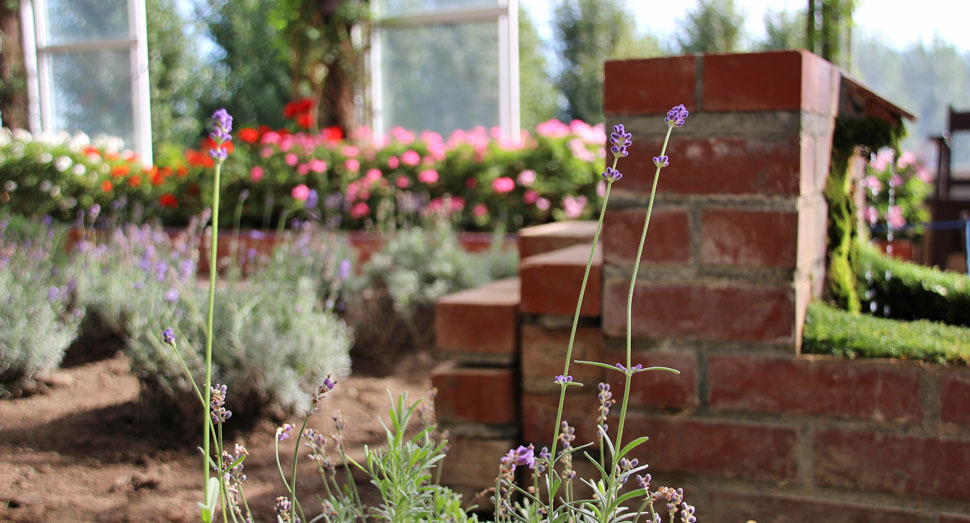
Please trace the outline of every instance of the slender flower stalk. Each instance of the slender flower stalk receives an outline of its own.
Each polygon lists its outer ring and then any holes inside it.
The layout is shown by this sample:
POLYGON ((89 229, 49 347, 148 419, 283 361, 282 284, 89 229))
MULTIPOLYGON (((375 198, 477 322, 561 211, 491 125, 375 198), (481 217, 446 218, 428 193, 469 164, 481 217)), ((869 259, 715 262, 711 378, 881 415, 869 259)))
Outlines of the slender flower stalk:
MULTIPOLYGON (((215 147, 209 152, 215 161, 210 246, 209 288, 205 356, 205 384, 203 389, 205 396, 205 406, 209 405, 211 400, 213 324, 215 293, 217 278, 217 254, 221 175, 221 167, 227 156, 227 151, 223 148, 223 144, 231 140, 232 118, 225 109, 219 109, 213 113, 212 118, 213 131, 209 134, 215 143, 215 147)), ((208 504, 209 496, 209 473, 211 417, 208 409, 204 409, 203 444, 203 461, 204 475, 203 498, 208 504)), ((212 514, 203 514, 203 520, 211 520, 212 514)))
MULTIPOLYGON (((551 455, 555 458, 557 445, 560 435, 560 428, 566 389, 568 385, 577 385, 569 374, 569 370, 571 361, 577 327, 588 279, 603 223, 612 184, 622 178, 622 173, 615 168, 620 158, 628 156, 627 148, 631 145, 631 133, 626 133, 623 124, 614 125, 610 138, 611 151, 614 157, 612 166, 606 168, 602 176, 606 182, 606 187, 588 260, 586 266, 574 315, 567 347, 563 373, 555 379, 556 383, 560 385, 560 394, 554 430, 551 455)), ((552 513, 554 502, 554 493, 550 492, 549 507, 549 513, 552 513)))
POLYGON ((656 168, 649 199, 648 207, 635 260, 627 299, 626 318, 626 366, 622 369, 626 376, 624 392, 618 424, 615 446, 618 450, 622 448, 622 439, 632 377, 640 369, 632 368, 632 305, 637 275, 651 216, 660 173, 663 167, 669 166, 669 160, 665 153, 673 127, 682 127, 689 114, 684 105, 679 105, 669 110, 665 119, 668 127, 661 151, 659 156, 653 158, 656 168))

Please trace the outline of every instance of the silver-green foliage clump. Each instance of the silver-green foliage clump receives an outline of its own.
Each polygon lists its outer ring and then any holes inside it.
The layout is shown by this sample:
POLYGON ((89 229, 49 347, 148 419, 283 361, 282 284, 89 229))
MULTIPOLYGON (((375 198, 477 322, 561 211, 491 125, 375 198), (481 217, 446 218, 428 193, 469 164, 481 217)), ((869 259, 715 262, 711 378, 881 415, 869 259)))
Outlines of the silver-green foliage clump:
MULTIPOLYGON (((271 259, 254 252, 242 253, 252 267, 260 267, 243 279, 234 261, 226 269, 232 276, 216 289, 214 325, 213 379, 233 391, 232 410, 245 419, 253 419, 263 414, 280 415, 307 401, 306 385, 318 382, 329 373, 340 375, 349 373, 352 330, 331 311, 340 295, 341 269, 349 249, 331 237, 304 232, 284 242, 271 259)), ((159 230, 145 227, 118 230, 104 247, 84 246, 86 272, 82 288, 85 299, 111 323, 119 323, 128 337, 131 369, 141 382, 141 400, 147 411, 177 425, 194 426, 199 401, 193 384, 184 373, 183 364, 198 379, 204 372, 204 352, 208 295, 196 276, 200 223, 196 221, 188 231, 171 236, 159 230), (158 334, 170 327, 179 341, 179 352, 164 344, 158 334)))
POLYGON ((9 220, 3 219, 0 223, 0 397, 15 394, 37 374, 53 370, 59 365, 68 347, 75 338, 80 324, 81 312, 72 306, 72 279, 57 260, 61 258, 53 254, 60 247, 55 229, 24 223, 30 231, 12 231, 9 220))

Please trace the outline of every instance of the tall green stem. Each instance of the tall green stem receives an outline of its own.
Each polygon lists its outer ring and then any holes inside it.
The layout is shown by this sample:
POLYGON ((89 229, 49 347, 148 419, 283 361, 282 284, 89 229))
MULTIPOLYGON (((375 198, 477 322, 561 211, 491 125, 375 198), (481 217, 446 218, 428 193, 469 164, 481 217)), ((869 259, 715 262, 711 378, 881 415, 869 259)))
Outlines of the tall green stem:
MULTIPOLYGON (((624 393, 618 425, 615 445, 616 449, 622 449, 622 438, 630 390, 630 383, 632 379, 631 367, 632 363, 632 303, 638 271, 652 212, 657 187, 662 165, 657 164, 649 199, 647 212, 635 260, 627 299, 626 318, 626 377, 624 389, 624 393)), ((668 130, 664 140, 660 156, 664 156, 673 127, 668 125, 668 130)))
MULTIPOLYGON (((587 283, 602 227, 613 179, 608 179, 593 240, 582 283, 574 315, 567 347, 567 351, 564 366, 563 376, 568 376, 576 332, 587 283)), ((567 384, 562 382, 559 400, 552 444, 551 459, 554 465, 562 414, 567 384)), ((554 495, 550 491, 549 513, 552 513, 554 502, 554 495)), ((615 170, 618 158, 614 158, 613 167, 615 170)))
POLYGON ((205 403, 203 410, 204 423, 203 428, 203 456, 204 478, 203 499, 207 501, 209 497, 209 473, 210 441, 209 433, 211 420, 209 410, 211 398, 213 325, 215 294, 217 278, 217 259, 219 208, 220 200, 221 172, 222 160, 217 160, 214 170, 214 178, 209 265, 209 284, 205 362, 205 385, 204 389, 205 403))

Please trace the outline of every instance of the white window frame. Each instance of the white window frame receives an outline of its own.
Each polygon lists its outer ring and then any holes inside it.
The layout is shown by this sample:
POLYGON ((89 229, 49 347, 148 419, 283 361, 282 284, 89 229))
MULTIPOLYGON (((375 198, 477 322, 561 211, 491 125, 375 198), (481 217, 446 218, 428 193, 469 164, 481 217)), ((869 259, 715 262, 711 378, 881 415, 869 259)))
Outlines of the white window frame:
POLYGON ((520 135, 519 68, 518 61, 518 0, 500 0, 495 7, 472 9, 460 9, 394 16, 382 16, 379 10, 379 3, 375 1, 374 14, 375 26, 371 34, 369 65, 371 80, 372 129, 378 139, 382 139, 384 126, 384 110, 381 70, 381 28, 397 27, 496 21, 498 25, 498 65, 499 75, 497 88, 499 93, 499 125, 505 139, 518 142, 520 135))
POLYGON ((51 56, 62 53, 128 49, 132 74, 130 80, 133 119, 134 143, 127 145, 137 152, 145 165, 152 165, 152 149, 147 32, 147 14, 144 0, 127 0, 128 16, 128 36, 116 38, 99 38, 63 44, 50 44, 47 14, 47 0, 23 0, 20 5, 28 88, 30 129, 32 133, 53 132, 63 130, 56 128, 53 114, 51 56))

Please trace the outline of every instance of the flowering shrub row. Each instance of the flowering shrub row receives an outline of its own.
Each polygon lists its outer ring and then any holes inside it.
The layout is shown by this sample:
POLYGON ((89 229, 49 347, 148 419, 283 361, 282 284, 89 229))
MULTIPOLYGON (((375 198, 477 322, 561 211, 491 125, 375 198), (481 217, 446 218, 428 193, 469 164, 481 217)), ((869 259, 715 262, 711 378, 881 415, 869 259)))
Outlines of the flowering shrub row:
MULTIPOLYGON (((590 126, 578 120, 568 124, 553 120, 539 125, 534 134, 524 131, 516 144, 501 138, 497 129, 476 128, 469 131, 456 131, 446 138, 432 132, 414 133, 397 127, 379 141, 364 127, 346 140, 335 128, 312 133, 251 127, 239 129, 235 140, 224 144, 229 155, 222 168, 221 197, 226 204, 222 224, 232 224, 233 203, 241 204, 240 222, 246 227, 267 228, 303 209, 332 226, 348 229, 413 222, 416 215, 446 215, 466 229, 490 229, 501 224, 509 230, 553 220, 590 217, 604 186, 593 181, 603 169, 605 135, 602 126, 590 126)), ((127 221, 157 218, 165 225, 183 225, 211 204, 211 176, 204 175, 213 164, 211 139, 204 140, 199 149, 160 152, 154 167, 143 167, 134 152, 120 150, 118 140, 106 139, 91 140, 85 135, 32 136, 24 131, 0 131, 0 208, 7 207, 25 215, 51 215, 61 221, 80 220, 96 204, 102 219, 114 217, 127 221)))
POLYGON ((865 219, 873 231, 873 237, 885 239, 891 230, 895 237, 918 237, 923 231, 917 224, 926 223, 931 217, 925 201, 932 191, 932 175, 912 152, 904 152, 897 157, 891 149, 885 148, 876 153, 866 167, 866 176, 862 181, 866 196, 866 205, 863 211, 865 219))

